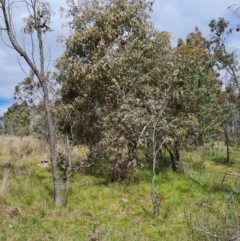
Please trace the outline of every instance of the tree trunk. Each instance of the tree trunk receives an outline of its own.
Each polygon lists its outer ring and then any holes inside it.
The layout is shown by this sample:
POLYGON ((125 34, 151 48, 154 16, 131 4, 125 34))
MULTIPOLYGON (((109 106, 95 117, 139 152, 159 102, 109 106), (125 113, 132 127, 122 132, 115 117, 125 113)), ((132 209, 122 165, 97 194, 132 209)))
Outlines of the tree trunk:
POLYGON ((204 134, 202 133, 200 133, 197 139, 197 147, 202 146, 204 146, 205 143, 204 138, 204 134))
POLYGON ((115 181, 121 179, 123 175, 122 164, 123 155, 124 141, 124 137, 122 136, 118 139, 117 144, 117 148, 115 156, 115 164, 112 175, 112 181, 115 181))
POLYGON ((128 145, 128 161, 127 170, 129 169, 131 165, 133 165, 133 169, 135 170, 137 166, 137 161, 136 157, 138 148, 140 147, 140 143, 141 143, 140 141, 146 130, 148 125, 145 125, 142 130, 139 136, 137 141, 129 142, 128 145))
POLYGON ((21 47, 16 38, 14 25, 12 21, 12 13, 11 11, 13 7, 12 3, 15 1, 9 3, 8 1, 0 0, 0 8, 2 13, 6 28, 0 30, 6 30, 10 41, 13 47, 27 63, 36 76, 42 89, 44 97, 44 103, 46 115, 46 119, 48 126, 49 141, 50 153, 50 158, 52 166, 52 175, 54 187, 54 201, 57 206, 61 205, 60 179, 59 177, 56 159, 55 147, 56 143, 55 138, 55 133, 54 129, 53 120, 50 109, 49 92, 47 84, 45 77, 45 70, 44 63, 45 59, 44 52, 42 35, 42 31, 43 31, 41 23, 40 8, 39 1, 22 1, 25 3, 28 10, 30 14, 34 19, 34 27, 36 31, 37 35, 38 43, 39 63, 39 67, 36 63, 33 56, 35 51, 34 43, 32 38, 32 51, 31 55, 26 52, 24 47, 21 47))
POLYGON ((175 172, 179 171, 178 170, 179 162, 179 156, 180 158, 179 151, 177 150, 175 150, 175 156, 174 154, 165 144, 164 146, 168 152, 170 156, 172 166, 172 170, 175 172))
POLYGON ((155 191, 155 185, 156 169, 156 164, 157 154, 158 150, 156 150, 155 136, 155 132, 154 132, 152 140, 153 142, 153 151, 152 156, 153 154, 153 160, 152 175, 151 192, 151 198, 153 206, 153 218, 157 218, 157 217, 159 213, 159 199, 157 193, 155 191))
POLYGON ((61 198, 60 183, 60 179, 58 171, 56 156, 56 146, 55 133, 52 116, 51 113, 49 106, 49 102, 48 91, 46 84, 46 83, 44 80, 43 86, 44 98, 44 102, 47 120, 48 126, 49 141, 50 153, 50 157, 52 170, 52 174, 54 189, 54 201, 57 206, 60 206, 61 204, 61 198))
POLYGON ((9 122, 8 127, 8 133, 10 136, 14 136, 14 133, 13 122, 11 122, 13 121, 9 122))
POLYGON ((137 162, 136 158, 137 152, 139 145, 138 147, 137 143, 133 142, 135 143, 129 142, 127 146, 128 148, 128 161, 127 170, 129 170, 132 164, 134 170, 135 170, 137 166, 137 162))
POLYGON ((180 165, 180 160, 181 162, 180 157, 180 150, 179 149, 175 149, 175 161, 176 171, 179 171, 180 165))
MULTIPOLYGON (((62 204, 60 186, 60 179, 58 171, 56 156, 56 147, 55 132, 53 122, 52 113, 51 115, 49 96, 49 92, 47 84, 45 77, 44 59, 44 53, 41 27, 40 26, 37 30, 38 42, 39 46, 40 62, 40 68, 39 75, 37 76, 42 87, 43 92, 44 96, 44 102, 46 115, 48 126, 49 139, 50 153, 50 157, 52 169, 52 174, 54 189, 54 201, 57 206, 59 206, 62 204)), ((40 17, 38 16, 40 12, 38 4, 37 9, 38 13, 36 18, 37 26, 41 25, 40 21, 40 17)))
POLYGON ((224 128, 225 141, 227 152, 226 162, 229 163, 230 159, 229 144, 229 135, 228 134, 227 127, 224 128))
POLYGON ((159 209, 158 196, 155 191, 155 172, 152 177, 151 192, 151 198, 153 206, 153 218, 157 218, 157 217, 159 213, 159 209))

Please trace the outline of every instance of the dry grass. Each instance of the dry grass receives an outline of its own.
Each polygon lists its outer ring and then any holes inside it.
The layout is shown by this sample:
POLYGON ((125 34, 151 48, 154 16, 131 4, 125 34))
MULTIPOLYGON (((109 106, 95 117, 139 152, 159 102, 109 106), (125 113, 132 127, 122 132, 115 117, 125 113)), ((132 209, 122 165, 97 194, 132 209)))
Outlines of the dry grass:
POLYGON ((0 195, 1 197, 5 197, 9 192, 9 170, 5 169, 3 172, 2 176, 2 180, 0 180, 0 195))
POLYGON ((31 137, 23 137, 21 138, 17 137, 4 136, 0 137, 0 169, 7 169, 12 171, 15 172, 21 171, 21 170, 24 166, 26 167, 25 163, 29 163, 30 159, 32 161, 38 162, 42 159, 49 159, 49 154, 48 147, 47 143, 43 140, 39 140, 31 137))
POLYGON ((23 138, 15 137, 4 136, 0 138, 0 144, 3 148, 6 155, 22 157, 23 155, 27 155, 31 154, 35 155, 44 152, 48 152, 48 146, 46 142, 47 141, 37 139, 30 137, 21 137, 23 138))

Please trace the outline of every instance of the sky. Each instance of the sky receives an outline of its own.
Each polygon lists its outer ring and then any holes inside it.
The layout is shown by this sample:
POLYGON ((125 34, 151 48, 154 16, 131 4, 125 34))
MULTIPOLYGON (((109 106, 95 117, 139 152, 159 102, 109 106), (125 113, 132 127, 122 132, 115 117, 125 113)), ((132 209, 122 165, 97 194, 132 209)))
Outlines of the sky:
MULTIPOLYGON (((172 43, 174 46, 179 38, 185 39, 188 33, 192 32, 196 25, 207 39, 210 35, 208 25, 212 19, 217 19, 222 16, 230 22, 230 27, 235 29, 240 22, 227 8, 238 1, 230 0, 160 0, 155 0, 153 7, 153 13, 151 14, 151 18, 155 26, 160 30, 170 32, 172 39, 172 43)), ((14 89, 17 84, 24 79, 29 72, 29 68, 15 51, 5 45, 0 38, 0 116, 14 103, 13 96, 14 89), (19 60, 21 61, 19 65, 19 60)), ((64 50, 63 45, 57 41, 57 36, 68 36, 68 32, 67 28, 62 28, 62 24, 66 20, 62 18, 61 19, 59 9, 61 7, 66 7, 66 0, 48 0, 55 14, 52 19, 52 26, 53 31, 47 35, 44 41, 47 50, 50 50, 49 68, 54 71, 54 60, 61 55, 64 50)), ((233 31, 233 34, 228 37, 227 42, 227 47, 231 50, 240 50, 240 46, 239 41, 240 37, 240 33, 233 31)), ((25 15, 24 8, 20 7, 15 9, 14 15, 15 27, 17 33, 20 33, 22 21, 25 15)), ((0 27, 3 27, 3 24, 0 17, 0 27)), ((7 43, 7 37, 3 38, 7 43)))

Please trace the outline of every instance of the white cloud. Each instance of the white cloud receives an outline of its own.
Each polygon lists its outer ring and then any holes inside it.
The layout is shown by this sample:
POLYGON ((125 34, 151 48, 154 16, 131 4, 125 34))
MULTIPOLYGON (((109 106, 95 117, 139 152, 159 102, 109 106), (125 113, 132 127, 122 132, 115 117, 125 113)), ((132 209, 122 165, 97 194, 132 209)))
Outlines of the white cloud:
POLYGON ((231 5, 231 2, 227 3, 223 1, 219 0, 200 0, 162 0, 160 1, 156 1, 154 7, 154 11, 152 15, 155 25, 161 30, 166 30, 170 32, 173 38, 173 42, 176 43, 179 38, 186 38, 187 34, 194 30, 196 26, 200 29, 205 37, 208 37, 209 32, 208 23, 213 19, 217 19, 220 17, 224 17, 228 20, 231 16, 230 12, 227 10, 227 6, 231 5))

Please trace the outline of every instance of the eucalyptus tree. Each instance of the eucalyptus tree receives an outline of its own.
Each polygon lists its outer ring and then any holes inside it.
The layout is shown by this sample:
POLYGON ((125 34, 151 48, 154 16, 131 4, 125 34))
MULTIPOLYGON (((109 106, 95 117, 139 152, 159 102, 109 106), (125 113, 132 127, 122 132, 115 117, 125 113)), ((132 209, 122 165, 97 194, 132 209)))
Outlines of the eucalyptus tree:
POLYGON ((209 27, 211 32, 210 40, 208 42, 208 48, 210 52, 214 55, 216 62, 215 60, 215 65, 218 71, 222 71, 228 73, 229 77, 230 75, 229 81, 233 84, 236 89, 238 96, 240 96, 240 92, 239 73, 240 67, 238 63, 237 55, 235 51, 228 51, 225 44, 226 42, 227 36, 232 33, 232 29, 229 28, 229 22, 223 18, 219 18, 218 20, 214 20, 214 19, 209 23, 209 27))
POLYGON ((239 4, 231 4, 233 5, 229 5, 228 8, 229 11, 232 12, 236 19, 237 18, 238 20, 238 24, 236 30, 238 33, 240 30, 240 9, 239 4))
POLYGON ((8 134, 13 134, 17 136, 26 136, 30 135, 31 131, 31 126, 32 112, 31 108, 27 103, 25 100, 24 102, 20 103, 21 104, 15 103, 9 107, 7 111, 3 114, 4 126, 4 127, 7 132, 8 129, 8 134))
POLYGON ((169 70, 171 74, 167 77, 172 84, 174 91, 170 92, 170 100, 167 109, 167 113, 166 117, 169 129, 168 133, 169 139, 164 143, 165 147, 169 152, 172 162, 172 167, 175 172, 179 169, 180 155, 180 150, 191 144, 203 145, 204 143, 205 135, 210 135, 214 129, 218 130, 219 116, 219 109, 217 103, 217 96, 220 91, 221 87, 213 69, 214 63, 214 58, 207 50, 206 46, 207 42, 202 36, 200 31, 196 28, 194 32, 191 33, 187 36, 186 41, 180 40, 178 41, 178 45, 173 51, 173 56, 171 64, 169 66, 169 70))
POLYGON ((88 144, 93 157, 99 160, 105 160, 114 155, 115 162, 111 178, 115 180, 123 176, 125 168, 136 167, 136 153, 145 135, 149 120, 147 117, 148 111, 147 101, 155 95, 152 90, 156 88, 163 75, 168 53, 171 49, 169 35, 165 32, 159 32, 152 25, 149 15, 152 10, 152 2, 136 0, 89 0, 85 1, 70 1, 65 11, 70 20, 68 25, 72 31, 69 38, 65 42, 65 52, 58 60, 56 65, 58 69, 58 80, 62 86, 62 99, 73 119, 72 124, 65 128, 68 132, 72 126, 80 143, 88 144), (126 164, 123 163, 125 147, 127 149, 126 164))
MULTIPOLYGON (((239 138, 239 125, 240 103, 239 101, 240 97, 240 67, 236 51, 229 51, 226 46, 226 41, 229 34, 232 34, 232 29, 229 28, 229 22, 223 18, 219 18, 218 20, 212 20, 209 24, 211 32, 211 36, 208 42, 208 48, 211 53, 215 56, 216 61, 215 65, 217 70, 221 73, 222 79, 222 83, 224 83, 224 87, 225 89, 221 95, 220 102, 222 106, 222 110, 224 118, 222 120, 222 125, 224 132, 226 142, 227 150, 227 159, 229 162, 229 150, 228 146, 229 138, 229 126, 234 126, 233 132, 238 134, 234 136, 239 138)), ((233 13, 235 8, 231 5, 230 9, 233 13)), ((236 8, 235 14, 237 14, 238 9, 236 8)))
POLYGON ((56 205, 61 205, 60 181, 57 166, 55 150, 56 141, 55 140, 55 134, 49 99, 49 90, 45 76, 46 72, 45 62, 47 57, 44 53, 44 43, 43 38, 47 32, 51 31, 50 25, 52 13, 49 3, 36 0, 22 0, 18 1, 12 0, 0 0, 0 9, 2 21, 0 27, 2 37, 7 36, 11 46, 26 62, 36 77, 43 94, 43 100, 46 114, 46 118, 48 129, 50 152, 50 156, 52 167, 52 174, 54 189, 54 200, 56 205), (17 32, 16 28, 17 24, 14 20, 13 15, 15 9, 19 10, 18 6, 24 7, 28 16, 22 19, 23 21, 23 28, 17 32), (27 44, 29 40, 31 44, 27 44), (39 61, 36 60, 37 57, 39 61))

